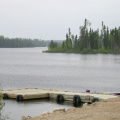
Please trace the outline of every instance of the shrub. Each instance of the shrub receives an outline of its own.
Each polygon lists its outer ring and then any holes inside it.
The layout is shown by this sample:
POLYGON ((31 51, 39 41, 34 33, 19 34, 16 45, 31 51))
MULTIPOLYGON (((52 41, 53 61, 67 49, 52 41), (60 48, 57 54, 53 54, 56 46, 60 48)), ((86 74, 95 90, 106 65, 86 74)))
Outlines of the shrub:
POLYGON ((1 115, 2 108, 3 108, 5 104, 3 100, 3 96, 0 90, 0 120, 1 120, 2 114, 1 115))

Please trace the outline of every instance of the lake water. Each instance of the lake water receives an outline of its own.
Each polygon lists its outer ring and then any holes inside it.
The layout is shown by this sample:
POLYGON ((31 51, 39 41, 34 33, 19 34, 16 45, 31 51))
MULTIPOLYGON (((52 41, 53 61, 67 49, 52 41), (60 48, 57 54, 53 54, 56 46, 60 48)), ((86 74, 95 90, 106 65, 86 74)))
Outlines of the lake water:
MULTIPOLYGON (((0 48, 0 84, 2 89, 8 89, 29 88, 35 88, 52 89, 67 90, 72 91, 83 92, 87 90, 88 88, 92 92, 96 91, 97 92, 115 92, 120 91, 120 55, 104 54, 80 54, 46 53, 42 53, 42 51, 48 49, 46 48, 0 48)), ((48 104, 52 107, 48 107, 50 110, 58 105, 57 107, 59 107, 59 105, 54 103, 49 101, 45 102, 43 101, 26 102, 22 104, 21 103, 19 104, 15 101, 11 100, 7 100, 6 102, 5 111, 13 113, 11 109, 10 111, 10 105, 12 108, 12 104, 16 109, 22 106, 20 109, 24 108, 25 109, 26 109, 26 114, 30 115, 32 113, 30 112, 35 113, 38 109, 38 104, 40 104, 40 108, 42 102, 43 106, 46 110, 43 109, 42 112, 46 111, 47 111, 47 109, 48 104), (37 110, 34 112, 29 110, 32 106, 33 105, 35 110, 36 108, 37 110)), ((65 107, 70 107, 72 106, 65 105, 65 107)), ((21 115, 25 115, 22 112, 21 115)))

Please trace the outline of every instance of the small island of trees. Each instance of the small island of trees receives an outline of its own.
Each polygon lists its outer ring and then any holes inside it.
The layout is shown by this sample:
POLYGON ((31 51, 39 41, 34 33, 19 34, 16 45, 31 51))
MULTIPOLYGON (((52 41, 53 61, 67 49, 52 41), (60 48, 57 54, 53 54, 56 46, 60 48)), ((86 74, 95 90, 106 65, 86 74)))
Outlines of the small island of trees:
POLYGON ((57 46, 55 42, 53 41, 51 41, 49 48, 46 52, 51 52, 56 53, 54 52, 61 53, 120 53, 120 26, 119 28, 111 29, 109 31, 109 28, 105 26, 103 22, 102 23, 102 28, 100 32, 99 29, 95 30, 94 31, 91 27, 89 30, 91 23, 86 19, 85 18, 84 25, 80 27, 80 35, 79 37, 76 35, 71 34, 71 32, 70 27, 67 34, 66 35, 66 40, 64 41, 63 42, 61 46, 57 46))

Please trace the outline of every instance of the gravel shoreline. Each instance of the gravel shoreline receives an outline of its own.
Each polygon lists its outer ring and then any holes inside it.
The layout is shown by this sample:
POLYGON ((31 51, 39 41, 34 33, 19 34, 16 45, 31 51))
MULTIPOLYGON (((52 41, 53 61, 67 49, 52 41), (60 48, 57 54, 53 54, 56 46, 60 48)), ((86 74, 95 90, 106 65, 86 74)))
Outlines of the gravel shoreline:
POLYGON ((40 116, 34 117, 35 118, 27 117, 22 117, 22 120, 120 120, 120 97, 116 98, 114 98, 102 101, 103 102, 97 102, 90 105, 86 105, 82 108, 74 108, 68 109, 66 112, 64 109, 58 110, 56 110, 51 113, 48 112, 44 113, 40 116))

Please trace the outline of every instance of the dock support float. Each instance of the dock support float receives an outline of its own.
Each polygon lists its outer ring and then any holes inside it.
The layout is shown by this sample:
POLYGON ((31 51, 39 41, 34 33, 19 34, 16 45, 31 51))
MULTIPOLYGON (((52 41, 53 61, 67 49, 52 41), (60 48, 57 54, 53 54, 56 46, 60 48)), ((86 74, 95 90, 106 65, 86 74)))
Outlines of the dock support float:
POLYGON ((73 104, 76 108, 77 107, 81 105, 81 100, 80 96, 76 95, 73 97, 73 104))
POLYGON ((16 101, 17 100, 19 102, 23 101, 23 96, 21 95, 17 95, 16 101))
POLYGON ((57 101, 57 103, 63 103, 64 102, 64 98, 62 94, 58 94, 56 99, 57 101))
POLYGON ((8 94, 6 93, 3 94, 3 99, 8 99, 8 94))

